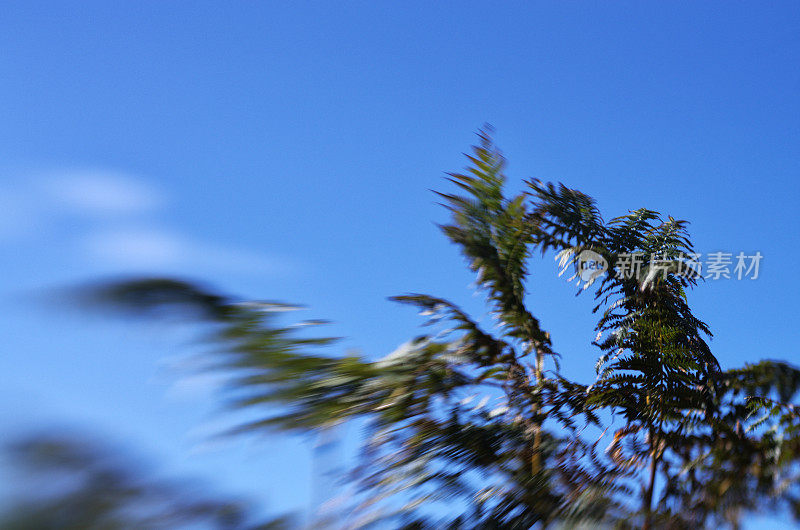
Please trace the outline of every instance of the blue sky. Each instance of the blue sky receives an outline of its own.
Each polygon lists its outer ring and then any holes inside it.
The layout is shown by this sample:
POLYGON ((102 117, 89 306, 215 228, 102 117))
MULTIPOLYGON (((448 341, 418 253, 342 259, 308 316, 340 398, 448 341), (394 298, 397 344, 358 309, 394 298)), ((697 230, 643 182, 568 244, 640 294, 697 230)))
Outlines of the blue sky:
MULTIPOLYGON (((499 5, 471 2, 230 2, 4 3, 0 13, 0 227, 3 355, 0 359, 0 424, 3 432, 49 420, 86 426, 136 447, 173 470, 216 479, 231 492, 251 492, 277 511, 306 509, 311 502, 311 443, 277 437, 212 445, 202 442, 217 420, 208 381, 182 378, 174 360, 194 350, 190 330, 163 325, 108 321, 37 301, 44 289, 117 274, 172 274, 198 279, 245 297, 304 303, 313 308, 304 316, 334 320, 329 332, 346 337, 342 345, 375 357, 388 353, 417 332, 418 317, 385 297, 414 290, 451 298, 480 316, 484 312, 460 257, 434 227, 447 219, 429 189, 446 189, 442 172, 457 170, 478 126, 490 122, 509 161, 510 188, 531 177, 560 181, 596 197, 607 218, 646 206, 689 221, 698 251, 762 252, 760 279, 707 282, 692 295, 696 310, 716 334, 711 346, 725 367, 769 357, 796 362, 798 284, 796 280, 800 153, 800 4, 789 2, 509 2, 499 5)), ((591 382, 595 357, 589 299, 575 298, 550 258, 534 266, 529 303, 553 336, 567 375, 591 382)))

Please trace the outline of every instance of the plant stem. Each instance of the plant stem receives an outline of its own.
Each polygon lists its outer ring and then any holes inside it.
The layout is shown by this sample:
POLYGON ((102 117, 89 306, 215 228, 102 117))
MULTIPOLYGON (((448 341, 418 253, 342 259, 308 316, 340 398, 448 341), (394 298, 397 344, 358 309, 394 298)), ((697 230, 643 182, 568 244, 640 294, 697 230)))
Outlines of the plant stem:
POLYGON ((643 509, 645 517, 643 525, 643 530, 650 530, 652 522, 652 503, 657 467, 658 456, 657 453, 657 442, 655 438, 655 429, 651 428, 649 434, 651 450, 651 457, 648 483, 644 492, 643 505, 643 509))

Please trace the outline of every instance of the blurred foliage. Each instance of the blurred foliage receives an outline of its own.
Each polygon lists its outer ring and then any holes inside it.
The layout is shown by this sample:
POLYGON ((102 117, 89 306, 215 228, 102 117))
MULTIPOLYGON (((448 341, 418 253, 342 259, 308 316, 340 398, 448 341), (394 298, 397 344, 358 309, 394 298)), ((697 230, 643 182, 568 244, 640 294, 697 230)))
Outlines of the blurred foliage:
POLYGON ((13 466, 13 490, 4 510, 0 514, 0 528, 11 530, 102 530, 127 529, 158 530, 177 529, 278 530, 292 527, 288 518, 257 522, 250 507, 241 501, 218 499, 186 483, 157 480, 142 466, 85 436, 47 433, 19 440, 8 448, 6 456, 13 466))
POLYGON ((686 293, 702 278, 685 270, 693 252, 685 222, 643 208, 605 222, 593 199, 566 186, 532 180, 521 195, 505 196, 504 159, 485 131, 480 132, 465 172, 448 175, 457 192, 438 194, 453 217, 441 230, 462 252, 498 325, 492 333, 452 302, 420 293, 392 298, 420 310, 433 329, 381 360, 327 354, 333 338, 309 338, 300 326, 280 326, 279 314, 290 306, 237 300, 176 279, 143 279, 94 287, 87 294, 103 303, 143 311, 183 308, 218 325, 216 339, 224 344, 215 367, 228 373, 234 407, 248 409, 257 419, 237 427, 237 434, 277 429, 312 433, 361 417, 369 422, 362 462, 352 474, 361 488, 360 505, 342 526, 403 525, 408 528, 528 528, 539 525, 675 528, 737 526, 745 513, 789 507, 800 517, 798 416, 791 402, 800 385, 800 371, 784 363, 767 361, 724 372, 706 342, 710 328, 692 314, 686 293), (609 262, 608 274, 581 285, 579 292, 593 291, 597 304, 598 379, 588 386, 567 379, 560 371, 551 340, 526 302, 530 258, 555 251, 565 269, 574 265, 583 250, 595 251, 609 262), (660 257, 658 264, 643 263, 643 275, 630 277, 615 270, 621 254, 639 252, 660 257), (584 435, 585 428, 610 430, 609 417, 620 423, 604 449, 584 435), (443 502, 449 517, 432 516, 443 502))

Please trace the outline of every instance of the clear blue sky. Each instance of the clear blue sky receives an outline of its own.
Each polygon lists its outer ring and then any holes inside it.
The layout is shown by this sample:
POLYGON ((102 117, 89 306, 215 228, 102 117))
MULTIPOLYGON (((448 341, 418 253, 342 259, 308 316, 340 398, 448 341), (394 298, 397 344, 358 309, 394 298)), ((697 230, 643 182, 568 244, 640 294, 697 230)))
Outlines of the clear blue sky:
MULTIPOLYGON (((529 177, 560 181, 595 196, 608 217, 646 206, 689 221, 699 251, 760 252, 764 255, 759 280, 706 282, 693 296, 696 311, 716 332, 711 346, 725 367, 767 357, 797 361, 797 216, 800 199, 800 5, 796 2, 399 2, 108 2, 5 2, 0 10, 0 246, 2 250, 0 392, 0 432, 51 420, 86 426, 141 449, 174 471, 216 479, 229 491, 251 493, 277 511, 307 508, 310 502, 310 444, 282 437, 209 447, 201 443, 215 421, 208 381, 180 379, 166 364, 195 349, 186 343, 189 333, 166 326, 103 321, 30 301, 42 289, 118 273, 177 274, 203 280, 234 294, 309 304, 309 317, 334 319, 330 332, 347 337, 343 345, 376 357, 387 353, 417 332, 418 317, 385 297, 413 290, 445 296, 482 315, 461 258, 434 227, 447 218, 429 189, 444 187, 442 173, 463 167, 462 155, 480 124, 491 122, 508 160, 512 187, 529 177)), ((530 304, 552 334, 568 375, 589 383, 595 359, 589 298, 576 300, 549 260, 534 267, 530 304)))

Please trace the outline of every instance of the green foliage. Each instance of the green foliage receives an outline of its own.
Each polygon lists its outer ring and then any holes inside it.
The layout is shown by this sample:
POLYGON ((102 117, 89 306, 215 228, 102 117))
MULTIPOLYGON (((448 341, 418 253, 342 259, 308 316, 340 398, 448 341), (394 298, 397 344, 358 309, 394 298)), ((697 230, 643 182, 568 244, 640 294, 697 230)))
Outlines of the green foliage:
POLYGON ((693 252, 685 222, 642 208, 605 222, 592 197, 562 185, 529 180, 526 192, 509 198, 505 194, 504 159, 484 130, 464 172, 448 175, 457 192, 439 194, 452 219, 440 229, 462 252, 499 325, 497 334, 489 332, 455 303, 430 295, 408 294, 392 300, 420 309, 434 329, 382 359, 328 354, 335 339, 305 337, 303 327, 278 325, 285 305, 238 301, 180 281, 160 279, 120 283, 92 290, 92 298, 149 311, 182 308, 216 323, 217 339, 224 345, 214 368, 228 372, 231 405, 249 410, 256 419, 235 429, 238 434, 276 429, 304 432, 319 431, 360 417, 369 425, 362 464, 355 471, 363 499, 355 525, 368 526, 389 520, 413 528, 443 525, 453 528, 526 528, 540 524, 689 527, 737 524, 744 512, 787 506, 800 509, 800 494, 796 486, 800 445, 798 417, 791 402, 800 384, 800 370, 770 360, 724 372, 706 342, 710 328, 692 313, 686 294, 701 278, 687 266, 693 252), (555 251, 568 268, 585 249, 604 256, 610 267, 607 276, 584 285, 579 293, 594 288, 597 315, 598 378, 589 386, 570 380, 558 371, 549 336, 526 303, 531 257, 555 251), (582 434, 586 427, 605 429, 608 416, 622 422, 604 452, 582 434), (657 262, 643 262, 641 276, 623 274, 620 256, 637 253, 660 257, 657 262), (437 521, 425 507, 446 502, 454 516, 437 521))

